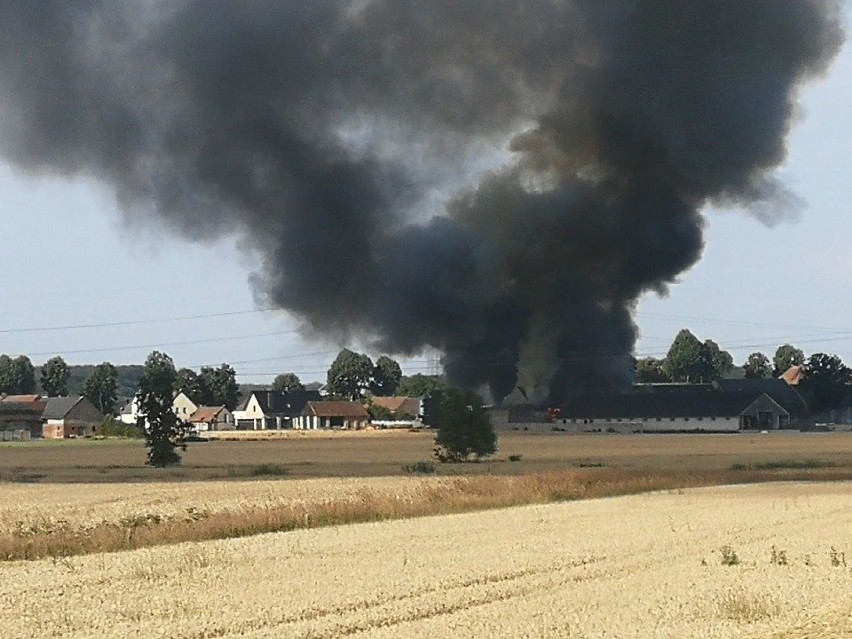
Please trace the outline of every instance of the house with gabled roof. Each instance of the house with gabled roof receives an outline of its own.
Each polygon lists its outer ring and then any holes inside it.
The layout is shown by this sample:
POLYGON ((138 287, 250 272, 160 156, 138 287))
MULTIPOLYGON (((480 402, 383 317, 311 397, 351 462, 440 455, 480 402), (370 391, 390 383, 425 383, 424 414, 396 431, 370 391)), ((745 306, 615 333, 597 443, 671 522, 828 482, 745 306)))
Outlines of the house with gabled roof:
POLYGON ((294 422, 294 428, 304 430, 327 429, 359 429, 364 428, 370 424, 370 417, 367 411, 361 403, 354 401, 309 401, 305 405, 301 415, 294 422))
POLYGON ((211 407, 205 406, 199 406, 186 420, 196 432, 231 430, 236 428, 232 413, 224 406, 211 407))
POLYGON ((312 401, 320 401, 321 397, 319 391, 299 390, 285 392, 265 389, 259 389, 250 392, 233 413, 237 428, 243 430, 273 430, 293 428, 294 421, 300 417, 307 402, 312 401))
POLYGON ((80 437, 86 437, 94 435, 105 419, 104 414, 86 397, 77 395, 65 397, 48 397, 41 417, 43 437, 47 439, 62 439, 80 437))

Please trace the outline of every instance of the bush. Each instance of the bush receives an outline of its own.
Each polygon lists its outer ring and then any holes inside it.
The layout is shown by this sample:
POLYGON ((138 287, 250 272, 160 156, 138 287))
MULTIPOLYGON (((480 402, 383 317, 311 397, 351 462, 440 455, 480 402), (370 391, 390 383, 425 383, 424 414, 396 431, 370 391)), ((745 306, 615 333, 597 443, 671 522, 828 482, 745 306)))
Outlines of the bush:
POLYGON ((437 460, 441 462, 462 462, 479 459, 491 455, 497 450, 497 437, 481 399, 472 391, 452 388, 446 391, 441 402, 437 418, 437 430, 434 453, 437 460))
POLYGON ((436 471, 435 463, 427 460, 422 460, 403 467, 405 472, 412 474, 434 474, 436 471))
POLYGON ((134 425, 126 424, 112 417, 107 417, 98 429, 96 435, 104 437, 121 437, 139 439, 144 438, 144 433, 141 428, 134 425))
POLYGON ((250 470, 250 475, 255 477, 260 476, 284 476, 289 474, 289 469, 281 464, 273 463, 264 463, 252 467, 250 470))
POLYGON ((520 454, 510 454, 508 458, 510 462, 520 462, 522 459, 522 455, 520 454))

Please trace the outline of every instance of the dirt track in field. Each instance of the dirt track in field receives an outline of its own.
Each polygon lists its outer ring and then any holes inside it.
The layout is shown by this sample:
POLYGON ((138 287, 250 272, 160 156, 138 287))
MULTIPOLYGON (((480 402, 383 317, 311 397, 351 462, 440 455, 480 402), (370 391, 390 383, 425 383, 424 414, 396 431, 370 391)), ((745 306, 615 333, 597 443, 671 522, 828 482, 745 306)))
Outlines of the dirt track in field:
POLYGON ((236 540, 184 544, 129 552, 0 565, 0 613, 4 637, 19 639, 42 637, 306 638, 359 637, 550 637, 832 639, 852 636, 852 487, 849 483, 803 484, 784 483, 689 490, 447 516, 271 534, 236 540), (722 565, 724 547, 738 559, 736 565, 722 565))

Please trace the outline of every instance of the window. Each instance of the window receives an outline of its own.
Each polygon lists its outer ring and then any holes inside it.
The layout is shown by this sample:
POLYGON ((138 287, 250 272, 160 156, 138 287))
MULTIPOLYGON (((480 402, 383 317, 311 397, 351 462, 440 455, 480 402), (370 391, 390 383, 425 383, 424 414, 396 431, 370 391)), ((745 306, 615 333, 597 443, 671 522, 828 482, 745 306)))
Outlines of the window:
POLYGON ((710 420, 712 421, 716 421, 717 418, 715 417, 711 417, 710 420))
POLYGON ((656 418, 657 423, 658 422, 661 422, 661 418, 657 417, 659 418, 656 418))
POLYGON ((688 421, 691 419, 687 417, 683 419, 685 420, 683 421, 688 421))

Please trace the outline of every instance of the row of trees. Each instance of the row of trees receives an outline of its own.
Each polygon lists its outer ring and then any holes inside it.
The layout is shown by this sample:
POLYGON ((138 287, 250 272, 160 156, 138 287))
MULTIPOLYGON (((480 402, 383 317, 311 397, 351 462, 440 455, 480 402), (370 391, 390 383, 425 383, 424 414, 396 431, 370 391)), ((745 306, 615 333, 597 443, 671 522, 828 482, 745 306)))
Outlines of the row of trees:
MULTIPOLYGON (((32 394, 37 392, 36 369, 29 358, 23 355, 13 358, 4 354, 0 356, 0 394, 32 394)), ((115 367, 107 361, 95 367, 84 383, 83 394, 104 413, 110 414, 114 413, 117 396, 117 373, 115 367)), ((62 357, 57 356, 50 359, 40 368, 40 383, 41 393, 50 397, 65 396, 69 394, 70 368, 62 357)))
POLYGON ((359 400, 370 394, 377 396, 393 396, 399 392, 402 379, 402 371, 398 362, 385 355, 379 357, 374 364, 369 356, 343 348, 331 364, 327 374, 327 389, 329 393, 342 399, 359 400))
MULTIPOLYGON (((793 366, 802 366, 804 373, 801 390, 812 410, 816 412, 835 407, 849 394, 852 383, 852 369, 846 366, 838 356, 822 353, 815 353, 807 357, 802 350, 790 344, 784 344, 776 349, 772 359, 762 352, 750 353, 743 366, 745 378, 756 379, 778 377, 793 366)), ((688 330, 684 329, 678 333, 664 359, 646 358, 636 361, 636 380, 641 383, 680 382, 711 382, 721 379, 733 369, 733 357, 711 340, 701 341, 688 330)))
POLYGON ((236 380, 236 371, 229 365, 224 363, 218 367, 201 367, 199 373, 186 367, 176 371, 172 383, 172 389, 174 393, 183 392, 197 405, 208 406, 225 406, 230 410, 234 410, 240 399, 239 387, 236 380))

